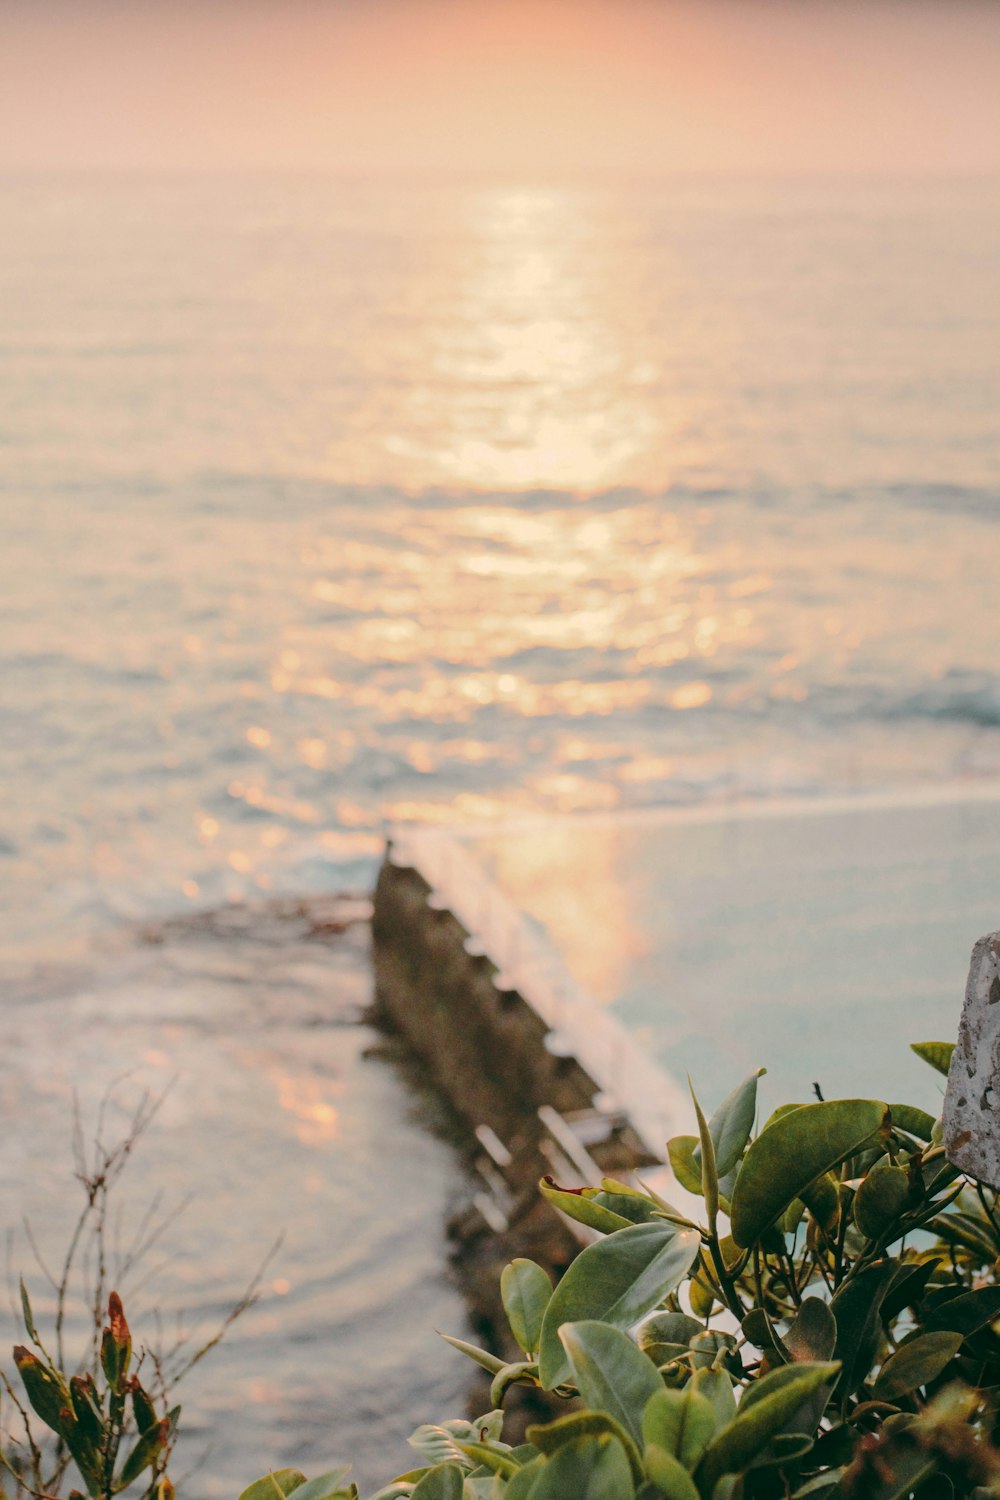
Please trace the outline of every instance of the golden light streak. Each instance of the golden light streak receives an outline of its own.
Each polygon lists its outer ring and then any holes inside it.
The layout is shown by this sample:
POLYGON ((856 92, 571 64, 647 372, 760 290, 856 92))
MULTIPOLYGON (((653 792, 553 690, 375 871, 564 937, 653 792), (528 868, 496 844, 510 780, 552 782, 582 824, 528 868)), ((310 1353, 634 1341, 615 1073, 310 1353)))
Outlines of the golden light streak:
POLYGON ((314 1147, 326 1144, 336 1137, 340 1113, 327 1096, 331 1086, 311 1075, 297 1075, 281 1072, 276 1077, 279 1107, 296 1119, 295 1134, 303 1145, 314 1147))

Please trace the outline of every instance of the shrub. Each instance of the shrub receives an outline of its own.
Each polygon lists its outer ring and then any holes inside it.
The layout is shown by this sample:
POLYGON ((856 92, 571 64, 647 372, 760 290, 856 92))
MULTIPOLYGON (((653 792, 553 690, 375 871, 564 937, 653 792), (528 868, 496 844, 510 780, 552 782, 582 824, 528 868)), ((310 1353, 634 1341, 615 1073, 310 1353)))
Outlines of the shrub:
MULTIPOLYGON (((102 1336, 97 1380, 90 1371, 69 1375, 48 1353, 37 1332, 28 1296, 22 1281, 21 1296, 26 1331, 39 1353, 17 1345, 13 1355, 31 1408, 56 1438, 55 1464, 58 1471, 71 1458, 89 1495, 98 1500, 109 1500, 142 1478, 147 1495, 158 1500, 172 1500, 173 1488, 165 1473, 180 1412, 179 1405, 159 1415, 155 1402, 132 1368, 132 1339, 120 1298, 112 1291, 108 1304, 108 1321, 102 1336)), ((10 1454, 4 1454, 4 1465, 20 1487, 37 1496, 41 1477, 41 1454, 34 1441, 30 1442, 31 1464, 19 1468, 10 1454)))
MULTIPOLYGON (((647 1188, 605 1178, 601 1187, 570 1191, 544 1181, 545 1196, 600 1235, 572 1263, 555 1289, 542 1267, 521 1258, 505 1268, 501 1284, 504 1307, 524 1359, 510 1365, 457 1339, 448 1340, 491 1373, 494 1411, 477 1422, 453 1421, 420 1428, 410 1440, 423 1462, 382 1489, 372 1500, 739 1500, 889 1500, 1000 1496, 1000 1452, 994 1443, 1000 1382, 1000 1222, 996 1192, 961 1175, 945 1158, 937 1123, 920 1108, 857 1098, 782 1106, 755 1136, 757 1074, 734 1089, 708 1121, 695 1100, 698 1135, 673 1138, 668 1148, 676 1178, 700 1203, 684 1212, 647 1188), (566 1415, 528 1429, 526 1443, 512 1447, 501 1440, 504 1394, 514 1383, 529 1383, 574 1400, 566 1415)), ((342 1468, 312 1481, 290 1468, 256 1481, 240 1500, 350 1500, 358 1494, 342 1468)), ((946 1071, 949 1047, 928 1043, 914 1049, 946 1071)))
MULTIPOLYGON (((175 1386, 222 1340, 232 1324, 255 1302, 261 1274, 278 1246, 272 1248, 249 1285, 212 1334, 193 1347, 183 1335, 169 1350, 134 1349, 120 1296, 108 1285, 112 1260, 116 1260, 115 1274, 128 1277, 170 1224, 172 1213, 157 1219, 158 1197, 140 1218, 134 1243, 122 1258, 109 1255, 108 1230, 111 1195, 163 1100, 142 1094, 122 1139, 106 1143, 102 1131, 105 1115, 114 1098, 114 1087, 99 1107, 96 1136, 87 1149, 79 1117, 74 1132, 75 1173, 84 1200, 58 1274, 48 1271, 28 1225, 28 1238, 47 1283, 53 1312, 52 1329, 43 1343, 25 1284, 21 1281, 20 1300, 27 1344, 14 1347, 16 1377, 0 1370, 0 1386, 6 1397, 0 1430, 0 1500, 7 1500, 8 1487, 19 1500, 57 1500, 75 1470, 84 1489, 95 1500, 109 1500, 135 1485, 150 1500, 172 1500, 173 1487, 167 1473, 181 1409, 171 1400, 175 1386), (85 1348, 75 1363, 68 1352, 67 1322, 81 1322, 85 1348)), ((70 1490, 69 1500, 82 1500, 77 1490, 70 1490)))

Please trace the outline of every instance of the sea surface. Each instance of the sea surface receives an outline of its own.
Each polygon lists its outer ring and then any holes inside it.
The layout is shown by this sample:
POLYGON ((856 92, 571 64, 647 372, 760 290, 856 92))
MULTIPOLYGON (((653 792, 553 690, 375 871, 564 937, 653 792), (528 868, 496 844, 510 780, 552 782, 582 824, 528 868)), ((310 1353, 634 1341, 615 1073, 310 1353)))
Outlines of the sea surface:
POLYGON ((6 1044, 0 1178, 13 1223, 30 1207, 57 1240, 58 1171, 67 1176, 73 1087, 87 1112, 120 1073, 137 1090, 177 1080, 149 1136, 147 1176, 196 1193, 165 1301, 209 1313, 286 1229, 263 1303, 238 1324, 210 1403, 213 1450, 185 1491, 212 1495, 301 1450, 314 1470, 389 1401, 400 1430, 462 1401, 462 1371, 425 1330, 462 1315, 443 1268, 442 1217, 456 1174, 449 1146, 419 1128, 415 1101, 359 1020, 369 993, 363 924, 317 941, 303 909, 371 886, 387 820, 478 824, 529 815, 989 782, 1000 775, 1000 661, 997 650, 1000 501, 1000 183, 973 179, 637 178, 619 182, 354 181, 312 177, 152 178, 92 175, 0 181, 0 952, 6 1044), (366 1360, 368 1315, 397 1331, 417 1375, 366 1360))

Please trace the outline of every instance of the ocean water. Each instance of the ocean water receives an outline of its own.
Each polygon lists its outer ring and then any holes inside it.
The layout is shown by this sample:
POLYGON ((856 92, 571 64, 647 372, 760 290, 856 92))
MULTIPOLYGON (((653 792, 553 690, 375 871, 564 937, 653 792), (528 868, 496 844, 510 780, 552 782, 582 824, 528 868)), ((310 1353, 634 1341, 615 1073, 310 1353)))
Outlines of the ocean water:
POLYGON ((385 817, 449 819, 539 808, 577 809, 994 772, 1000 762, 995 569, 1000 480, 1000 194, 987 182, 644 182, 612 188, 359 184, 309 179, 222 180, 41 179, 4 183, 0 359, 4 587, 0 601, 4 910, 10 945, 28 957, 110 924, 267 893, 339 886, 370 870, 385 817))
POLYGON ((757 1094, 762 1118, 789 1100, 862 1096, 913 1104, 939 1115, 945 1082, 910 1050, 915 1041, 956 1038, 972 944, 1000 922, 1000 783, 969 779, 858 795, 761 799, 536 819, 462 834, 416 833, 411 856, 514 981, 568 1037, 612 1097, 659 1111, 645 1127, 656 1143, 691 1126, 690 1077, 711 1109, 738 1080, 765 1066, 757 1094), (593 1046, 593 1008, 623 1026, 641 1060, 659 1065, 659 1080, 644 1078, 618 1043, 593 1046))
MULTIPOLYGON (((358 938, 321 949, 289 912, 299 900, 370 888, 386 821, 481 822, 525 815, 988 781, 1000 774, 1000 680, 996 644, 1000 464, 1000 195, 996 181, 676 178, 604 183, 362 182, 294 176, 190 179, 16 177, 0 182, 0 788, 0 914, 9 1097, 2 1169, 8 1203, 30 1195, 40 1161, 62 1161, 73 1082, 91 1102, 121 1070, 153 1088, 177 1072, 183 1119, 165 1113, 160 1155, 212 1167, 191 1243, 241 1275, 228 1235, 244 1223, 248 1264, 292 1214, 276 1183, 322 1182, 321 1203, 273 1276, 308 1296, 276 1292, 234 1344, 251 1364, 302 1356, 297 1378, 317 1392, 303 1443, 373 1409, 378 1372, 358 1377, 336 1254, 321 1255, 332 1231, 349 1239, 357 1159, 377 1178, 392 1119, 400 1153, 425 1153, 385 1199, 383 1236, 359 1269, 352 1306, 393 1285, 412 1328, 461 1309, 440 1268, 440 1218, 453 1168, 445 1146, 420 1146, 397 1075, 364 1057, 365 952, 358 938), (251 932, 205 948, 205 929, 240 907, 259 913, 275 963, 263 964, 251 932), (242 1115, 211 1101, 218 1078, 247 1090, 242 1115), (406 1292, 413 1253, 429 1270, 431 1292, 406 1292), (264 1136, 278 1165, 258 1180, 252 1166, 264 1136), (356 1119, 355 1131, 322 1133, 328 1109, 356 1119), (218 1054, 218 1072, 200 1076, 194 1058, 218 1054), (211 1172, 228 1162, 228 1194, 211 1172)), ((188 1489, 209 1494, 274 1433, 218 1400, 230 1447, 188 1489)), ((419 1345, 427 1376, 461 1396, 447 1355, 419 1345)), ((292 1401, 282 1440, 299 1436, 292 1401)))
MULTIPOLYGON (((169 1398, 183 1407, 173 1473, 184 1496, 232 1496, 269 1469, 293 1464, 314 1475, 348 1461, 365 1493, 413 1465, 405 1439, 420 1421, 464 1412, 470 1390, 465 1365, 434 1332, 466 1333, 465 1308, 446 1270, 445 1221, 463 1200, 464 1176, 433 1100, 406 1083, 361 1015, 371 995, 364 905, 333 900, 211 912, 123 937, 73 974, 45 971, 4 991, 5 1068, 0 1176, 5 1214, 5 1262, 11 1293, 0 1308, 0 1350, 25 1339, 14 1292, 17 1273, 26 1277, 39 1327, 51 1348, 54 1299, 45 1268, 59 1278, 73 1225, 85 1202, 73 1143, 75 1118, 84 1158, 93 1162, 97 1135, 112 1150, 129 1137, 136 1110, 156 1108, 110 1195, 105 1248, 109 1282, 121 1292, 146 1382, 154 1383, 151 1351, 162 1359, 168 1380, 219 1330, 246 1289, 258 1278, 260 1299, 232 1325, 223 1343, 180 1380, 169 1398)), ((71 1274, 67 1346, 72 1361, 84 1350, 97 1255, 88 1234, 71 1274)))

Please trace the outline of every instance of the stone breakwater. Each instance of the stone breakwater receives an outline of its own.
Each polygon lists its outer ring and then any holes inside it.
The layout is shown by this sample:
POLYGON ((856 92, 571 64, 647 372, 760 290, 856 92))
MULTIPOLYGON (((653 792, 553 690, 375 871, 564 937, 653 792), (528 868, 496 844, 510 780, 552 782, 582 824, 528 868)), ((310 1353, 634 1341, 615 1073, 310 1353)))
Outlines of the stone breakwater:
MULTIPOLYGON (((458 1116, 473 1165, 474 1193, 448 1226, 455 1246, 455 1263, 477 1334, 500 1353, 516 1359, 499 1302, 499 1272, 512 1257, 526 1254, 557 1276, 590 1235, 552 1209, 538 1192, 538 1179, 547 1174, 568 1188, 595 1184, 603 1174, 622 1175, 657 1160, 626 1112, 608 1096, 605 1083, 574 1055, 571 1032, 557 1031, 499 967, 477 934, 469 931, 410 855, 390 846, 377 881, 372 924, 375 983, 374 1021, 398 1036, 419 1061, 428 1081, 458 1116)), ((525 1421, 535 1419, 543 1396, 522 1389, 525 1421)))

